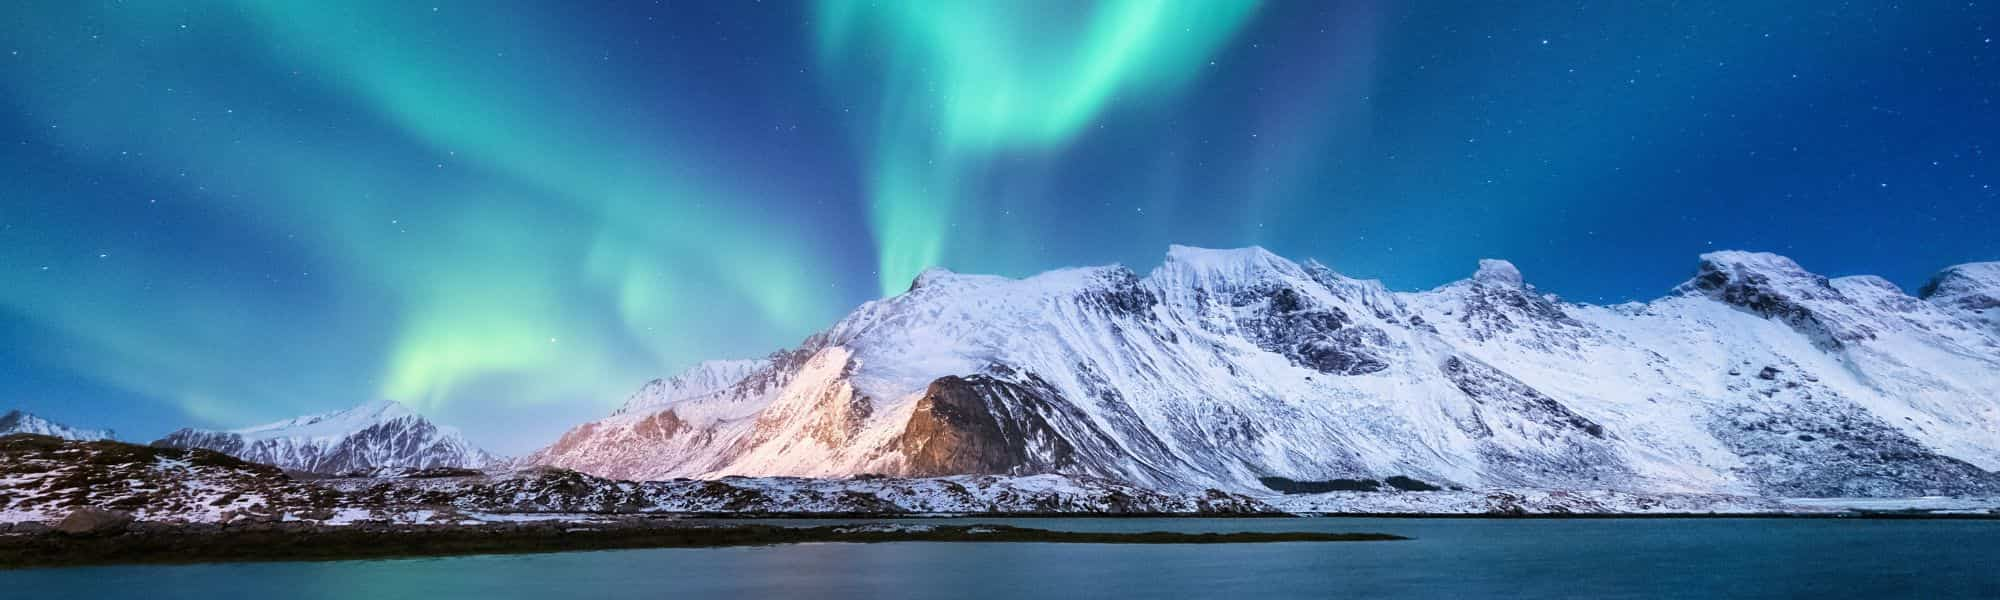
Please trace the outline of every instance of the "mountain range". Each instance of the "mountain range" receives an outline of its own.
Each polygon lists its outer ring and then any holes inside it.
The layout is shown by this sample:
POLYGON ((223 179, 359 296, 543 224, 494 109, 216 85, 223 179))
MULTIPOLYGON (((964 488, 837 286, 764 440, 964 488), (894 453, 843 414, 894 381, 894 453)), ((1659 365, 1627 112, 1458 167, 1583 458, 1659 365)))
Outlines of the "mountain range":
POLYGON ((115 434, 112 430, 81 429, 54 422, 20 410, 11 410, 0 416, 0 436, 16 434, 28 434, 45 435, 69 440, 90 441, 115 439, 115 434))
POLYGON ((436 425, 401 404, 391 401, 377 401, 341 411, 301 417, 233 431, 179 429, 152 444, 158 447, 186 449, 197 448, 212 450, 247 460, 297 471, 334 474, 364 473, 385 469, 476 468, 495 462, 494 457, 468 443, 457 429, 436 425))
POLYGON ((1163 489, 1215 488, 1258 492, 1406 487, 1581 489, 1789 496, 1911 496, 2000 492, 2000 262, 1946 268, 1914 297, 1876 276, 1826 278, 1772 253, 1716 252, 1700 256, 1692 277, 1655 301, 1606 306, 1565 302, 1532 286, 1509 262, 1484 260, 1472 277, 1423 292, 1394 292, 1375 281, 1351 279, 1315 262, 1295 263, 1258 248, 1212 250, 1177 246, 1145 277, 1119 266, 1059 270, 1021 279, 927 270, 901 295, 868 303, 799 346, 756 361, 711 362, 645 386, 608 418, 578 426, 526 461, 626 480, 686 477, 1013 474, 1055 473, 1099 477, 1163 489))
MULTIPOLYGON (((1066 269, 1018 279, 928 270, 901 295, 870 302, 798 346, 757 360, 711 361, 643 386, 606 418, 577 426, 530 456, 504 463, 398 404, 388 401, 236 431, 179 430, 153 445, 209 449, 297 471, 340 473, 443 467, 547 466, 623 481, 740 476, 817 478, 1064 475, 1178 493, 1213 489, 1252 494, 1370 490, 1527 489, 1784 497, 1905 497, 2000 492, 2000 262, 1959 265, 1940 272, 1913 297, 1878 276, 1822 277, 1779 255, 1731 251, 1701 255, 1690 278, 1653 301, 1604 306, 1566 302, 1535 288, 1507 261, 1482 260, 1473 276, 1431 290, 1402 293, 1254 248, 1214 250, 1175 246, 1161 266, 1143 276, 1121 266, 1066 269)), ((88 436, 17 412, 0 419, 0 428, 88 436)))

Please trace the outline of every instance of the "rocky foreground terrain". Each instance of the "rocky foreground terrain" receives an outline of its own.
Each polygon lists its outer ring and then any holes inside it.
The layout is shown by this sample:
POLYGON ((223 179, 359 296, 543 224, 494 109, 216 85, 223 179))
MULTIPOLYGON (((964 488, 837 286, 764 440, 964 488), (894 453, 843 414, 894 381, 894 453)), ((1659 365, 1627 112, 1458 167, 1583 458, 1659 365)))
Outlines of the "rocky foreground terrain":
POLYGON ((536 467, 516 470, 420 469, 366 477, 320 477, 301 475, 208 450, 141 446, 110 441, 77 441, 34 435, 0 437, 0 522, 56 522, 85 507, 119 511, 141 521, 203 523, 310 522, 335 525, 358 523, 458 524, 529 519, 567 519, 616 514, 920 514, 924 513, 1273 514, 1279 509, 1252 497, 1215 491, 1170 495, 1107 481, 1049 475, 1030 477, 967 476, 923 479, 856 478, 839 480, 775 478, 634 482, 610 480, 561 469, 536 467))
POLYGON ((1652 494, 1531 489, 1490 490, 1358 491, 1249 495, 1214 490, 1166 493, 1104 480, 1061 475, 819 479, 730 477, 717 480, 618 481, 556 468, 538 467, 512 470, 420 469, 361 477, 320 477, 294 473, 207 450, 151 447, 108 441, 76 441, 36 435, 0 436, 0 533, 40 533, 68 525, 85 534, 136 522, 248 527, 287 523, 334 527, 357 525, 460 526, 541 521, 582 522, 636 516, 718 516, 1127 515, 1281 516, 1291 514, 1446 514, 1489 515, 1638 514, 1848 514, 1902 511, 2000 516, 2000 500, 1970 497, 1922 501, 1834 500, 1797 501, 1717 494, 1652 494))

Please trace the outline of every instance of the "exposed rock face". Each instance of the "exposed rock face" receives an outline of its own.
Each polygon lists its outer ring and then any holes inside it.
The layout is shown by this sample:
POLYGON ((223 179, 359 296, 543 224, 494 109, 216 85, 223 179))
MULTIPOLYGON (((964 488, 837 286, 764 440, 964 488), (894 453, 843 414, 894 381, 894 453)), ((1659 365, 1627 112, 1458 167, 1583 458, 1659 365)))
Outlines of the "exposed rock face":
POLYGON ((1709 423, 1710 431, 1739 457, 1761 493, 1787 497, 1907 497, 1987 493, 1994 489, 1994 475, 1962 460, 1943 455, 1818 382, 1800 374, 1792 364, 1783 368, 1767 365, 1730 379, 1730 391, 1709 423))
POLYGON ((1961 309, 1979 311, 2000 308, 2000 262, 1984 262, 1953 266, 1942 271, 1929 280, 1920 290, 1919 297, 1936 302, 1947 303, 1961 309))
POLYGON ((1338 307, 1319 305, 1294 288, 1281 285, 1273 286, 1240 290, 1232 297, 1231 306, 1238 311, 1237 326, 1260 348, 1286 357, 1296 364, 1323 373, 1335 375, 1358 375, 1377 372, 1387 368, 1381 349, 1390 342, 1380 329, 1358 324, 1338 307))
POLYGON ((1409 298, 1419 313, 1429 313, 1430 317, 1412 317, 1421 322, 1427 318, 1433 323, 1449 328, 1448 335, 1461 335, 1477 342, 1508 341, 1543 353, 1573 353, 1579 350, 1579 338, 1591 335, 1591 331, 1572 317, 1554 300, 1525 283, 1519 270, 1510 262, 1485 258, 1471 278, 1443 286, 1428 294, 1409 298))
MULTIPOLYGON (((665 442, 690 429, 670 408, 644 415, 620 430, 629 433, 636 442, 665 442)), ((583 447, 598 438, 600 423, 588 423, 567 432, 554 444, 546 450, 551 453, 566 454, 582 451, 583 447)))
POLYGON ((1262 481, 1383 481, 1394 476, 1444 487, 1795 495, 2000 493, 2000 333, 1986 320, 2000 280, 1978 265, 1951 268, 1918 299, 1875 277, 1825 278, 1777 255, 1737 252, 1704 254, 1693 278, 1660 300, 1607 307, 1567 303, 1530 285, 1510 262, 1488 260, 1472 277, 1427 291, 1398 294, 1310 262, 1302 266, 1259 249, 1217 250, 1173 247, 1162 265, 1143 277, 1119 266, 1059 270, 1020 280, 928 270, 904 294, 869 303, 792 350, 775 353, 731 385, 634 407, 571 432, 530 462, 623 478, 1061 473, 1177 490, 1221 489, 1269 493, 1262 481))
POLYGON ((1685 292, 1703 294, 1721 302, 1788 323, 1820 344, 1837 349, 1847 342, 1872 338, 1872 332, 1861 324, 1831 321, 1825 313, 1813 310, 1809 303, 1820 302, 1838 303, 1848 301, 1826 277, 1808 272, 1788 258, 1768 253, 1716 252, 1702 255, 1697 275, 1679 288, 1685 292))
POLYGON ((130 512, 108 510, 92 507, 84 507, 73 511, 54 526, 55 530, 67 534, 77 536, 93 536, 114 535, 122 532, 134 521, 133 516, 130 512))
POLYGON ((1046 397, 1054 392, 1045 387, 1031 388, 981 375, 964 378, 953 376, 934 380, 918 402, 903 433, 899 449, 909 459, 904 475, 935 476, 972 473, 1023 474, 1054 472, 1063 467, 1074 466, 1076 450, 1050 423, 1050 417, 1063 407, 1046 397))
MULTIPOLYGON (((1446 359, 1441 369, 1445 377, 1479 405, 1494 404, 1501 405, 1508 414, 1527 416, 1524 421, 1550 430, 1550 434, 1559 435, 1569 432, 1579 432, 1601 439, 1606 437, 1604 427, 1575 413, 1561 403, 1518 381, 1485 365, 1467 361, 1455 356, 1446 359)), ((1491 436, 1490 428, 1482 426, 1476 427, 1481 436, 1491 436)))
POLYGON ((154 442, 155 446, 177 448, 204 448, 256 462, 298 471, 333 474, 389 468, 462 468, 483 466, 495 460, 490 455, 470 445, 455 429, 436 425, 396 403, 382 401, 338 412, 315 415, 234 431, 182 429, 154 442))

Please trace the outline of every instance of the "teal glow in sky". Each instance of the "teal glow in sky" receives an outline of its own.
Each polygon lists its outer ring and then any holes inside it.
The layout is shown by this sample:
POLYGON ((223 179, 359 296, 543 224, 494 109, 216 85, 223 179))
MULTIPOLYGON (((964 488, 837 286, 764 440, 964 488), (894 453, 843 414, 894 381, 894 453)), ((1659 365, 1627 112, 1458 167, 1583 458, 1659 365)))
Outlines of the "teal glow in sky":
POLYGON ((406 402, 500 452, 522 452, 613 406, 642 383, 705 358, 753 357, 793 344, 865 300, 900 291, 925 266, 1019 275, 1056 267, 1117 262, 1150 269, 1169 243, 1265 247, 1410 290, 1462 277, 1479 257, 1512 258, 1541 288, 1598 303, 1653 297, 1684 278, 1696 253, 1726 247, 1781 251, 1826 274, 1877 273, 1910 287, 1944 264, 2000 258, 1992 141, 2000 138, 1995 11, 1970 4, 1933 7, 1728 2, 1633 5, 1183 1, 527 3, 523 2, 26 2, 0 10, 0 402, 82 426, 114 427, 141 441, 177 426, 235 427, 387 397, 406 402))

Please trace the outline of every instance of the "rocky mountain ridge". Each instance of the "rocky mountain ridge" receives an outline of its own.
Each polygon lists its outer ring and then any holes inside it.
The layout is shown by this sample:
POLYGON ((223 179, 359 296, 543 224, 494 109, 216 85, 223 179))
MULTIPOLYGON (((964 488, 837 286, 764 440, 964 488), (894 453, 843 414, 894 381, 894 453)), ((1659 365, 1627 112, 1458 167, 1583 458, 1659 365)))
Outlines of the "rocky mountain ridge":
POLYGON ((90 441, 115 439, 115 432, 107 429, 86 429, 73 427, 59 423, 16 409, 0 415, 0 435, 21 434, 38 434, 73 440, 90 441))
POLYGON ((336 412, 301 417, 248 428, 229 431, 180 429, 152 443, 167 448, 201 448, 227 454, 245 460, 297 471, 331 474, 393 469, 476 468, 493 463, 496 458, 472 446, 456 429, 435 424, 394 401, 379 401, 336 412))
POLYGON ((1210 250, 1176 246, 1146 277, 1119 266, 1057 270, 1021 280, 926 270, 903 295, 868 303, 794 349, 736 368, 703 367, 680 379, 702 384, 659 385, 610 417, 577 427, 526 460, 621 479, 744 476, 1055 474, 1111 479, 1161 489, 1219 489, 1267 493, 1266 478, 1312 481, 1406 478, 1438 486, 1797 496, 1909 496, 1994 492, 2000 484, 2000 331, 1992 327, 1992 299, 2000 295, 1994 262, 1946 269, 1916 298, 1875 277, 1825 278, 1771 253, 1719 252, 1702 255, 1693 277, 1655 301, 1605 307, 1564 302, 1533 287, 1509 262, 1484 260, 1474 277, 1423 292, 1390 292, 1378 282, 1351 279, 1315 262, 1295 263, 1260 249, 1210 250))

